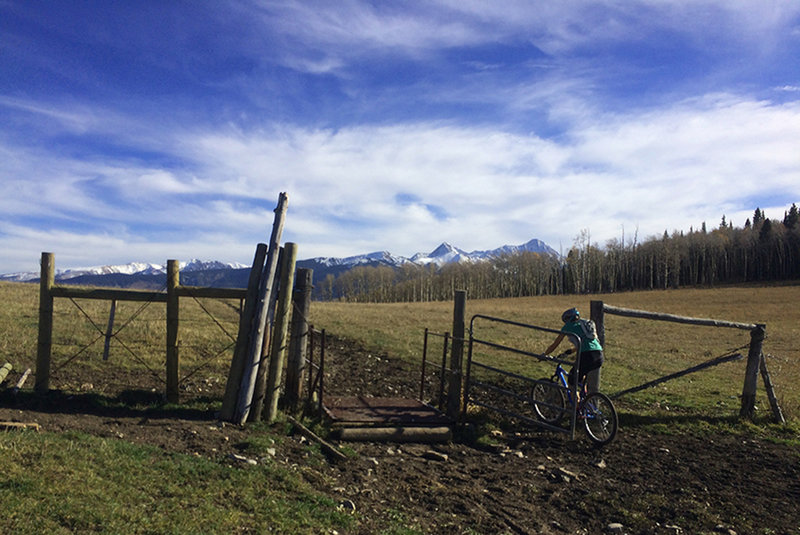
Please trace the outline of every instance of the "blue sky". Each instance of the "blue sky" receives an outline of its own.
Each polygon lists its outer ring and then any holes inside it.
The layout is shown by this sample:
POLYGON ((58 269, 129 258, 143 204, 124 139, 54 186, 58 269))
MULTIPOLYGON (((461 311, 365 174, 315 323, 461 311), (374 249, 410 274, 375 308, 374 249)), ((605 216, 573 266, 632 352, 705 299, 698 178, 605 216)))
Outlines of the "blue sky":
POLYGON ((268 239, 279 192, 290 195, 283 240, 298 243, 299 257, 344 256, 382 250, 405 256, 433 250, 443 240, 471 252, 540 238, 557 249, 567 250, 582 232, 598 245, 720 223, 721 216, 740 227, 758 206, 774 219, 800 197, 800 3, 793 0, 390 1, 68 1, 0 0, 0 273, 37 270, 41 251, 54 252, 58 268, 196 258, 250 263, 257 243, 268 239))

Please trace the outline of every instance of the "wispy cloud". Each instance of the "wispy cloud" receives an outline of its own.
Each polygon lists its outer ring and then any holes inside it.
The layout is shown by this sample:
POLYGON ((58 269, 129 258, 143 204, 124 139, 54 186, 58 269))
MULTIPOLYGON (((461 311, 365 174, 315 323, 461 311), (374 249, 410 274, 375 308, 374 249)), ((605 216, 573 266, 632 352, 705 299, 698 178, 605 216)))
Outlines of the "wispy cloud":
POLYGON ((54 247, 61 266, 201 256, 248 262, 256 242, 265 240, 279 191, 291 195, 285 238, 299 243, 301 256, 340 256, 384 249, 407 256, 447 240, 465 249, 485 249, 538 237, 556 246, 569 243, 584 228, 600 243, 617 236, 623 226, 646 235, 696 226, 724 215, 739 225, 758 205, 774 218, 800 197, 798 69, 800 4, 793 2, 635 0, 631 2, 572 0, 535 6, 524 0, 495 3, 450 0, 398 3, 254 1, 186 6, 178 4, 106 5, 89 16, 84 5, 41 11, 22 4, 0 6, 0 29, 6 37, 0 68, 17 75, 0 80, 0 203, 0 272, 35 268, 40 250, 54 247))

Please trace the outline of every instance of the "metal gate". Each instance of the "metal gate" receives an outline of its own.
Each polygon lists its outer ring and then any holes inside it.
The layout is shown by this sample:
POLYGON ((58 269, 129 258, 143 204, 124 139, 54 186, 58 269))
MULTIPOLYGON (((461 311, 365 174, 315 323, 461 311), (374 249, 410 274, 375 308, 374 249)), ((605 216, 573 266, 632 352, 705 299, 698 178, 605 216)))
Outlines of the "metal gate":
MULTIPOLYGON (((578 351, 575 351, 576 361, 568 361, 527 351, 482 338, 477 333, 477 326, 483 323, 508 325, 534 331, 548 332, 556 335, 565 334, 576 349, 580 347, 580 338, 572 334, 542 327, 484 315, 476 314, 471 319, 470 324, 465 387, 466 406, 475 405, 519 420, 525 423, 555 431, 569 433, 571 439, 575 439, 576 417, 576 406, 568 407, 567 413, 571 417, 567 428, 547 424, 535 418, 530 392, 535 384, 550 380, 544 379, 537 379, 503 368, 501 363, 494 359, 491 364, 476 354, 476 348, 483 346, 497 351, 501 355, 505 353, 533 358, 540 362, 551 362, 573 367, 577 364, 578 351), (483 371, 497 378, 491 381, 483 377, 483 371), (477 378, 477 372, 481 372, 481 378, 477 378), (480 395, 486 391, 490 396, 480 395)), ((575 399, 574 385, 569 385, 572 392, 572 399, 575 399)))

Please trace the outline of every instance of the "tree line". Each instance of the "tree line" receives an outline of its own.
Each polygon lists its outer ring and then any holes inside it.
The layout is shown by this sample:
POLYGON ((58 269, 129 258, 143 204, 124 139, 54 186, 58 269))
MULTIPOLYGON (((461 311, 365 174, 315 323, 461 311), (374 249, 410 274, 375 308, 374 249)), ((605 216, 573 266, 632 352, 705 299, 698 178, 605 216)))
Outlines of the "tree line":
POLYGON ((360 302, 410 302, 450 300, 455 289, 464 289, 472 299, 517 297, 560 294, 601 293, 628 290, 646 290, 736 283, 800 279, 800 214, 793 203, 781 220, 769 220, 758 207, 742 227, 736 228, 723 217, 718 227, 708 231, 704 222, 700 229, 662 234, 639 242, 638 237, 609 240, 603 248, 591 243, 589 232, 584 230, 579 235, 565 257, 529 252, 506 255, 475 263, 453 263, 442 266, 407 263, 397 268, 388 266, 358 266, 336 277, 330 275, 317 285, 316 295, 318 299, 360 302))

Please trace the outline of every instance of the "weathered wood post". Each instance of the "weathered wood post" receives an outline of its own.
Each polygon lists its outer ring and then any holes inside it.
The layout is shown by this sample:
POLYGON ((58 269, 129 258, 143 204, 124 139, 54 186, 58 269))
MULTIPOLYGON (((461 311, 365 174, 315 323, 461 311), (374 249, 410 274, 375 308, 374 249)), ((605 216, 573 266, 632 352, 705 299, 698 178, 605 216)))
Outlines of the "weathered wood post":
POLYGON ((295 290, 293 296, 293 306, 291 318, 291 331, 286 378, 286 388, 285 392, 287 408, 292 411, 297 410, 302 393, 302 386, 308 342, 308 318, 310 310, 313 274, 313 270, 306 268, 298 268, 296 276, 295 290))
POLYGON ((253 325, 259 286, 267 251, 267 245, 260 242, 257 246, 249 277, 246 296, 241 309, 238 334, 227 381, 220 416, 221 420, 229 421, 233 418, 238 394, 238 390, 242 380, 242 376, 250 337, 254 329, 253 325))
POLYGON ((179 365, 178 342, 179 316, 179 298, 177 290, 180 285, 180 269, 178 260, 167 260, 167 304, 166 361, 166 398, 169 403, 179 403, 179 365))
POLYGON ((456 290, 454 300, 453 327, 452 331, 453 335, 451 349, 450 372, 447 405, 447 416, 454 420, 460 417, 462 405, 462 390, 463 360, 465 329, 466 303, 466 291, 462 290, 456 290))
POLYGON ((113 328, 115 319, 115 315, 117 300, 112 298, 112 300, 109 313, 109 317, 107 325, 107 329, 105 335, 103 358, 104 362, 108 360, 110 351, 110 344, 113 333, 113 328))
POLYGON ((51 291, 54 285, 54 253, 42 252, 41 257, 39 315, 36 373, 34 390, 38 393, 46 393, 49 389, 52 342, 53 312, 53 298, 51 291))
POLYGON ((283 372, 286 346, 292 299, 292 290, 294 283, 294 274, 297 255, 297 245, 293 243, 286 243, 284 247, 284 257, 281 269, 280 285, 281 293, 276 307, 275 322, 271 344, 269 367, 264 403, 266 410, 266 421, 272 424, 277 416, 281 381, 283 372))
POLYGON ((762 324, 758 324, 750 331, 751 339, 749 350, 741 401, 740 417, 752 419, 755 414, 755 406, 757 385, 763 342, 766 336, 766 325, 762 324))
POLYGON ((776 423, 785 424, 786 421, 779 404, 766 363, 766 357, 762 352, 760 360, 760 370, 767 394, 773 413, 776 423))
POLYGON ((285 248, 280 246, 278 256, 278 263, 276 272, 273 279, 273 283, 268 306, 267 319, 267 323, 263 335, 261 356, 256 373, 256 378, 252 396, 251 407, 247 420, 253 422, 261 420, 263 410, 265 394, 267 387, 267 379, 271 347, 271 336, 273 336, 276 303, 278 299, 280 291, 280 280, 281 272, 284 260, 285 248))
POLYGON ((12 367, 11 363, 6 362, 0 369, 0 384, 2 384, 5 379, 12 369, 12 367))
POLYGON ((279 196, 278 204, 275 210, 275 216, 264 271, 260 283, 258 299, 256 305, 256 316, 243 372, 234 421, 241 425, 246 422, 251 408, 259 364, 261 361, 263 344, 269 312, 273 282, 277 266, 279 244, 288 205, 288 195, 283 191, 279 196))
MULTIPOLYGON (((595 323, 598 339, 605 352, 605 338, 603 302, 594 300, 590 302, 590 319, 595 323)), ((589 392, 596 392, 600 390, 601 369, 590 371, 587 377, 587 386, 589 392)))

